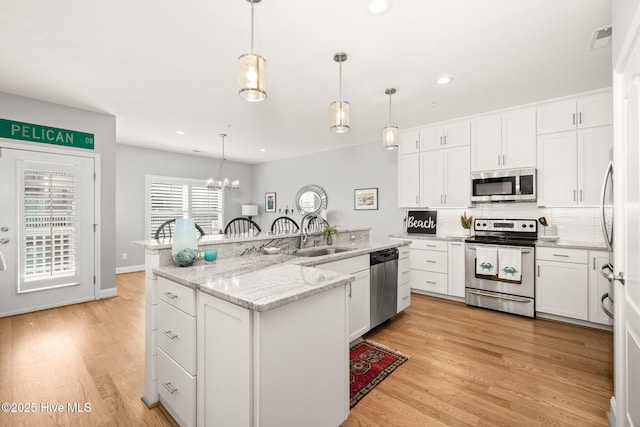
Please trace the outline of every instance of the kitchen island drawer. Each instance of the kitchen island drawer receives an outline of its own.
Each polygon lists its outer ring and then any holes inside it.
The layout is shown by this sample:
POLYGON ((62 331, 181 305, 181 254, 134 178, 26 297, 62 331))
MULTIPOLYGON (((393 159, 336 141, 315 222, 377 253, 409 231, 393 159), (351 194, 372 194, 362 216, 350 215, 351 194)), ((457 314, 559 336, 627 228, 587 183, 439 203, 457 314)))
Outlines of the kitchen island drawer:
POLYGON ((401 258, 398 263, 398 286, 404 285, 409 283, 411 279, 411 269, 410 262, 409 258, 401 258))
POLYGON ((419 290, 444 294, 447 294, 447 274, 418 270, 412 270, 412 275, 411 288, 419 290))
POLYGON ((196 375, 196 317, 191 316, 180 310, 162 301, 158 302, 158 329, 157 336, 158 346, 170 356, 192 375, 196 375))
POLYGON ((397 312, 399 313, 405 309, 410 306, 411 298, 411 289, 410 284, 406 284, 399 287, 398 286, 397 303, 397 312))
POLYGON ((193 316, 196 316, 196 291, 193 289, 162 277, 158 277, 158 295, 160 300, 165 302, 193 316))
POLYGON ((196 378, 192 376, 180 366, 163 351, 159 348, 158 353, 158 393, 163 404, 180 425, 191 426, 196 426, 196 378))

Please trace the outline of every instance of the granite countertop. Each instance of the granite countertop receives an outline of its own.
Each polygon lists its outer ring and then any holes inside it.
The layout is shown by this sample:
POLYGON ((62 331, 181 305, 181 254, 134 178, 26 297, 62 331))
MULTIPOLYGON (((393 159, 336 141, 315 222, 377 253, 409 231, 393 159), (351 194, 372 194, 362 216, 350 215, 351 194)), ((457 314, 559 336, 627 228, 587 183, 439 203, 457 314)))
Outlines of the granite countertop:
POLYGON ((391 238, 398 239, 398 238, 415 239, 433 240, 454 241, 463 241, 470 236, 458 235, 433 235, 413 233, 399 233, 388 236, 391 238))
POLYGON ((305 257, 287 253, 271 255, 252 255, 224 258, 211 264, 199 259, 192 267, 180 267, 173 265, 153 268, 153 273, 188 287, 196 289, 248 309, 256 311, 266 311, 339 286, 345 285, 354 280, 353 276, 312 268, 312 266, 366 254, 379 250, 407 245, 409 243, 383 239, 350 246, 335 246, 349 249, 348 251, 314 257, 305 257))
POLYGON ((537 240, 536 247, 562 248, 567 249, 597 250, 603 251, 607 251, 607 248, 604 242, 595 242, 565 241, 561 239, 555 242, 537 240))

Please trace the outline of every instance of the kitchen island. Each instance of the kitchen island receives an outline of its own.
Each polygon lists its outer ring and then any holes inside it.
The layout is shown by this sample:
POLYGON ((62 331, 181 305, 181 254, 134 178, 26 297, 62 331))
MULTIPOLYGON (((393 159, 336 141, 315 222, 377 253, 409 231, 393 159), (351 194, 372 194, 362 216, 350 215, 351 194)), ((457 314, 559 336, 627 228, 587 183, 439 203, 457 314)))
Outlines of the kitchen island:
MULTIPOLYGON (((349 299, 353 275, 312 268, 317 264, 366 254, 379 248, 402 246, 403 242, 391 241, 369 242, 367 229, 364 238, 353 234, 337 244, 344 252, 313 257, 295 255, 295 236, 277 238, 285 253, 274 255, 262 255, 248 249, 274 243, 274 236, 227 241, 242 247, 218 249, 224 255, 211 265, 200 260, 190 267, 175 267, 170 260, 170 245, 159 248, 157 242, 136 242, 147 249, 146 294, 145 403, 151 405, 159 400, 181 425, 244 425, 248 426, 315 425, 338 425, 347 418, 349 410, 349 324, 349 299)), ((201 247, 211 243, 201 242, 201 247)))

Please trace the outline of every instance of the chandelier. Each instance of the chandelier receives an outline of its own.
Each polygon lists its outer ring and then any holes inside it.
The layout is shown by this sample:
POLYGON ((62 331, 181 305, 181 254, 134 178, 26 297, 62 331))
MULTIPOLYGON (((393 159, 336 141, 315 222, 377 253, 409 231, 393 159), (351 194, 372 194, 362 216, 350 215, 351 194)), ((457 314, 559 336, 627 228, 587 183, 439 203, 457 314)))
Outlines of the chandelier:
POLYGON ((227 135, 223 133, 219 135, 222 137, 222 156, 216 178, 210 178, 207 180, 206 187, 212 190, 235 190, 239 189, 239 180, 235 180, 231 181, 227 178, 222 178, 223 165, 225 160, 224 152, 224 148, 225 138, 227 135))

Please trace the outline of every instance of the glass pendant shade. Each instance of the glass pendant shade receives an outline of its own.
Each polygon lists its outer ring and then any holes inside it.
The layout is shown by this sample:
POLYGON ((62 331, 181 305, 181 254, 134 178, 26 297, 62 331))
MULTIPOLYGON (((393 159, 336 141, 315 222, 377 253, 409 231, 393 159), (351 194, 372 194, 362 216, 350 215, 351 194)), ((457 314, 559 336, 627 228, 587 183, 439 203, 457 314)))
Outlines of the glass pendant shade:
POLYGON ((263 57, 255 54, 244 54, 239 57, 238 62, 238 93, 241 98, 249 102, 258 102, 264 100, 267 96, 265 84, 265 79, 267 66, 266 61, 263 57))
POLYGON ((383 148, 387 150, 393 150, 398 148, 398 127, 394 126, 388 126, 383 128, 382 135, 383 148))
POLYGON ((350 106, 349 102, 343 101, 336 101, 331 104, 330 108, 331 120, 331 131, 338 133, 347 133, 350 129, 350 106))

